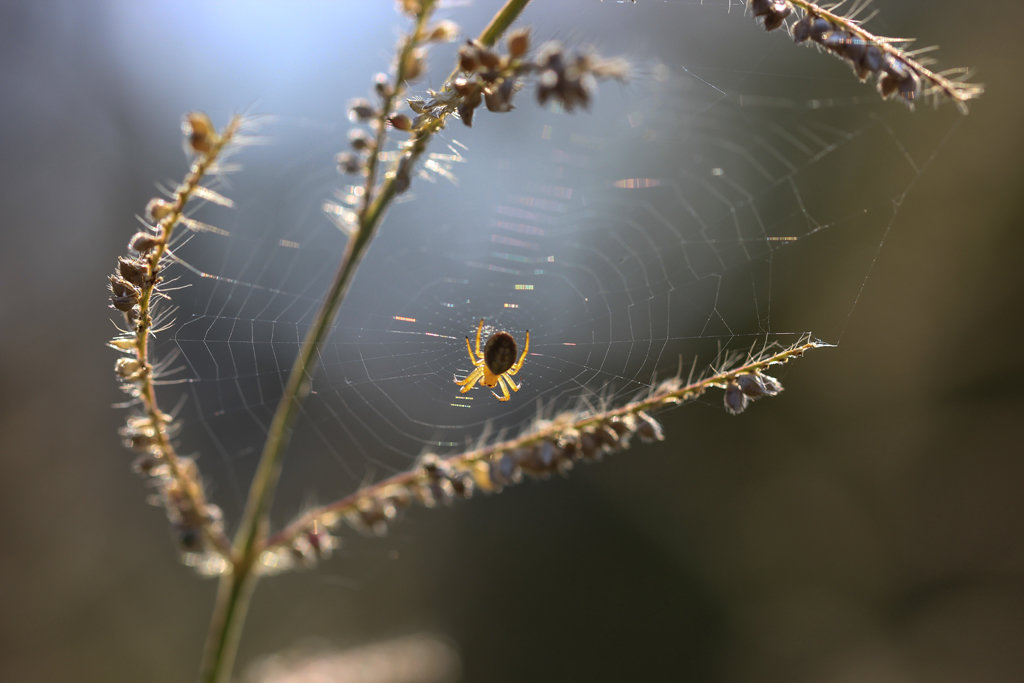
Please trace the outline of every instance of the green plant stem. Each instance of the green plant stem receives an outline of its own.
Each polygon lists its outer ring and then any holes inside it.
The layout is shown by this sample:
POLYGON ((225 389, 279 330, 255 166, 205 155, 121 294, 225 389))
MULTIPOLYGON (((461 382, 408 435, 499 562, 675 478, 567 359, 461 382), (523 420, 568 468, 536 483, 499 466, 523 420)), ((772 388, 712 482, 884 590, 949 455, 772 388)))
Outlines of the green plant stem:
POLYGON ((491 21, 476 40, 486 46, 492 46, 496 41, 511 25, 519 16, 530 0, 507 0, 506 4, 495 14, 491 21))
MULTIPOLYGON (((280 474, 284 449, 288 442, 298 410, 310 387, 313 363, 347 292, 352 279, 391 201, 397 194, 397 173, 392 173, 383 183, 373 201, 366 204, 359 218, 359 226, 349 240, 334 280, 295 361, 269 429, 258 467, 252 482, 241 524, 234 541, 232 570, 221 579, 205 648, 200 680, 206 683, 217 683, 229 680, 250 597, 256 581, 255 567, 267 535, 269 510, 280 474)), ((492 45, 522 12, 530 0, 508 0, 493 18, 478 40, 485 45, 492 45)), ((421 135, 415 138, 404 156, 411 168, 425 150, 429 136, 421 135)), ((403 69, 401 59, 397 70, 403 69)), ((423 28, 417 24, 417 33, 423 28)))
POLYGON ((252 565, 241 567, 236 564, 232 571, 221 576, 218 586, 218 591, 204 652, 200 673, 200 681, 211 683, 230 680, 237 648, 252 592, 255 588, 256 578, 252 565))

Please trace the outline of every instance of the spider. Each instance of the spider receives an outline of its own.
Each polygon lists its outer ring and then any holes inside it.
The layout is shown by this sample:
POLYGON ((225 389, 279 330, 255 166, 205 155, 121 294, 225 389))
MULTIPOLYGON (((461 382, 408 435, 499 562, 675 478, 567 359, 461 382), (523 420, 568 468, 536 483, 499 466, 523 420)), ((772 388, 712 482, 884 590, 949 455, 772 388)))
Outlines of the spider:
POLYGON ((522 354, 516 362, 517 349, 515 341, 511 335, 503 331, 496 332, 488 338, 482 354, 480 350, 481 335, 485 319, 480 319, 476 333, 475 354, 468 335, 466 339, 467 350, 475 369, 462 380, 455 379, 455 383, 461 386, 460 393, 466 393, 478 383, 486 387, 500 386, 502 393, 490 392, 500 401, 510 401, 509 388, 517 392, 520 387, 511 377, 519 372, 528 353, 530 336, 527 329, 522 354))

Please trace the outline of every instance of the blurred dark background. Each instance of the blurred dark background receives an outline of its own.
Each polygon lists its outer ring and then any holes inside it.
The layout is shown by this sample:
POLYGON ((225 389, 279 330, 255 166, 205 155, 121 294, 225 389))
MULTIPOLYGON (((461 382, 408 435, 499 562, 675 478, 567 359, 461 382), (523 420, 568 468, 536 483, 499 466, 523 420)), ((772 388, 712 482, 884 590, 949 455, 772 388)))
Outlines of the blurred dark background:
MULTIPOLYGON (((906 198, 837 349, 812 355, 785 371, 786 394, 735 420, 711 400, 667 415, 665 445, 635 450, 562 480, 524 486, 439 511, 415 511, 385 540, 347 538, 339 556, 311 572, 265 581, 255 597, 240 655, 241 665, 304 642, 339 648, 416 632, 436 633, 461 653, 465 680, 922 681, 1007 681, 1024 679, 1024 513, 1019 344, 1021 157, 1019 62, 1013 51, 1024 15, 1015 3, 878 2, 882 33, 911 34, 941 45, 940 64, 972 66, 988 90, 960 123, 925 113, 919 123, 939 153, 906 198)), ((104 280, 157 180, 179 177, 184 166, 175 132, 182 112, 203 107, 218 121, 249 106, 326 133, 334 154, 345 137, 344 106, 386 62, 399 25, 389 3, 303 3, 301 9, 271 3, 21 2, 0 2, 0 205, 3 287, 0 303, 0 446, 4 608, 0 628, 0 681, 182 681, 194 676, 215 586, 178 564, 162 514, 144 503, 145 492, 117 440, 119 394, 112 379, 104 280)), ((780 36, 762 36, 736 6, 640 2, 638 7, 582 1, 532 9, 526 19, 550 35, 587 40, 614 54, 646 40, 669 53, 682 34, 702 35, 689 21, 729 27, 730 41, 708 46, 707 65, 722 60, 813 89, 819 68, 829 78, 848 78, 831 60, 789 48, 780 36), (765 50, 788 51, 797 74, 758 62, 765 50)), ((472 33, 498 4, 481 2, 449 13, 472 33)), ((828 308, 813 288, 792 306, 828 308)), ((210 473, 215 498, 231 488, 210 473)), ((851 192, 851 212, 864 200, 851 192)))

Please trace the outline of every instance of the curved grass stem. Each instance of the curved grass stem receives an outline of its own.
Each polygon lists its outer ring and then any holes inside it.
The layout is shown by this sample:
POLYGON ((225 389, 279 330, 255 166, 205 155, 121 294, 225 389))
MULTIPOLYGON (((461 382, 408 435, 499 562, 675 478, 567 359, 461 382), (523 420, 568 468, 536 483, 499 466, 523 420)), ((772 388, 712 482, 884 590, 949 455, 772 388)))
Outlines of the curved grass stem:
MULTIPOLYGON (((360 212, 358 225, 348 242, 337 272, 296 359, 271 423, 259 463, 250 488, 241 524, 234 540, 232 569, 220 582, 201 669, 201 680, 207 683, 227 681, 230 677, 242 626, 256 578, 253 570, 267 537, 268 515, 281 471, 283 455, 302 401, 308 393, 315 359, 341 305, 361 261, 390 203, 398 193, 398 172, 390 172, 371 201, 367 201, 360 212)), ((508 0, 492 19, 480 38, 481 43, 490 45, 509 27, 527 5, 530 0, 508 0)), ((405 61, 400 56, 412 48, 422 31, 432 3, 425 3, 410 39, 403 42, 395 74, 395 91, 399 90, 404 80, 402 72, 405 61)), ((391 170, 396 171, 400 162, 410 168, 423 153, 434 129, 428 133, 419 135, 391 170)))

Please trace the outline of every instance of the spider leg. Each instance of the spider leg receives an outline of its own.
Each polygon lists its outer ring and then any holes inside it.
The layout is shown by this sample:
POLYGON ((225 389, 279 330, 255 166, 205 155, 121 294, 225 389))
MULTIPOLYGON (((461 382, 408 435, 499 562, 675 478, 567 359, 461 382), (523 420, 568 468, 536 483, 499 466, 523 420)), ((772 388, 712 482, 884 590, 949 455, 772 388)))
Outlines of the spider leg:
POLYGON ((477 357, 474 354, 471 346, 469 337, 468 336, 465 338, 466 342, 467 350, 469 354, 470 359, 475 363, 477 361, 477 357))
POLYGON ((490 392, 500 401, 504 402, 510 400, 511 397, 508 388, 506 384, 506 377, 503 375, 498 377, 498 385, 502 389, 503 395, 499 396, 495 391, 490 392))
POLYGON ((518 392, 521 387, 511 378, 506 375, 501 378, 513 391, 518 392))
POLYGON ((481 352, 480 346, 482 329, 484 324, 484 320, 482 317, 479 322, 477 331, 476 336, 476 345, 475 343, 476 357, 482 358, 483 354, 481 352))
POLYGON ((455 380, 455 384, 462 386, 460 393, 465 393, 472 389, 483 375, 483 371, 482 367, 476 367, 463 381, 455 380))
POLYGON ((529 350, 530 335, 528 329, 525 334, 524 349, 519 359, 506 373, 506 375, 515 375, 521 369, 529 350))

